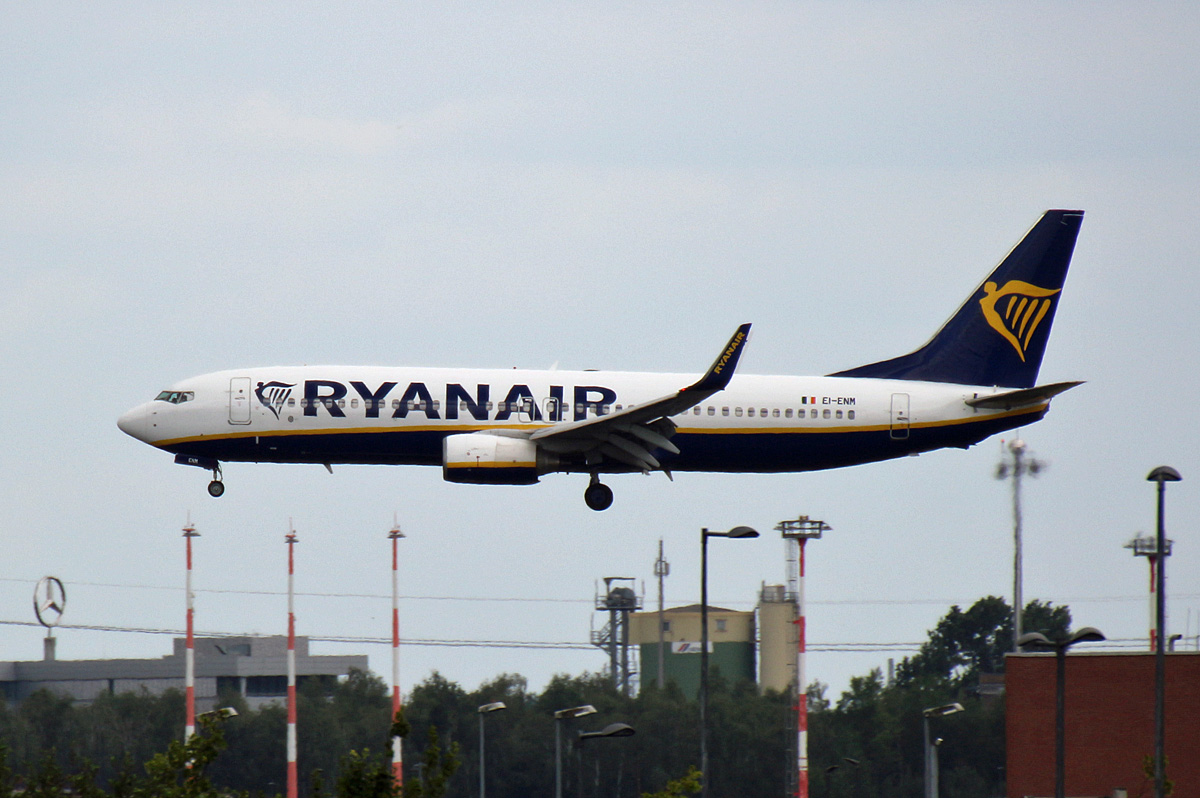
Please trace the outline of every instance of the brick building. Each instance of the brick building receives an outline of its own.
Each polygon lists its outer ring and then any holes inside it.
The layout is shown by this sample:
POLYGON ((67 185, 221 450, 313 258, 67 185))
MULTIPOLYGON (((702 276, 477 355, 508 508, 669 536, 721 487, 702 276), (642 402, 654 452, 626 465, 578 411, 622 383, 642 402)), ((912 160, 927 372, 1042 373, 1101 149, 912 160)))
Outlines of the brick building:
MULTIPOLYGON (((1153 794, 1153 778, 1144 774, 1144 759, 1154 754, 1155 659, 1152 652, 1122 654, 1070 652, 1065 662, 1065 791, 1067 796, 1120 796, 1123 789, 1128 797, 1153 794)), ((1006 665, 1007 798, 1054 795, 1056 678, 1055 655, 1050 653, 1008 655, 1006 665)), ((1174 782, 1173 798, 1200 798, 1200 652, 1174 652, 1166 654, 1165 745, 1168 778, 1174 782)))

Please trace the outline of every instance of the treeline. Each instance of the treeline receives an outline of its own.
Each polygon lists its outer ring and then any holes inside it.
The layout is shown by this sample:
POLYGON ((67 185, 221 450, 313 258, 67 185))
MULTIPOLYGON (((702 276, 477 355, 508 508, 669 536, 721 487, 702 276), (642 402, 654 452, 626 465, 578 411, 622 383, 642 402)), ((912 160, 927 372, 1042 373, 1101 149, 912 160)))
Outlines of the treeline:
MULTIPOLYGON (((598 713, 562 723, 564 795, 573 798, 631 798, 660 792, 699 764, 698 704, 671 683, 661 690, 645 684, 637 697, 622 696, 604 675, 557 676, 539 692, 530 691, 523 677, 505 674, 469 691, 435 673, 411 690, 404 709, 406 783, 427 798, 444 787, 446 795, 465 798, 479 794, 479 706, 502 700, 507 710, 484 715, 486 792, 493 798, 522 798, 555 794, 555 711, 591 703, 598 713), (635 736, 578 742, 579 731, 596 731, 616 721, 632 725, 635 736), (442 757, 458 760, 457 769, 426 764, 432 743, 442 757)), ((940 747, 942 793, 967 798, 993 798, 1004 793, 1003 702, 979 695, 980 674, 1002 672, 1004 654, 1011 646, 1010 609, 1002 599, 987 597, 964 611, 954 606, 932 631, 919 653, 900 662, 890 684, 878 670, 855 679, 835 702, 820 683, 809 686, 810 793, 831 798, 866 795, 921 796, 923 773, 922 709, 958 701, 966 711, 935 720, 940 747)), ((184 714, 183 695, 170 691, 163 695, 103 695, 90 705, 76 707, 67 699, 40 692, 14 708, 0 705, 0 740, 7 749, 7 767, 0 767, 0 793, 36 784, 49 768, 59 774, 84 774, 102 795, 133 795, 128 786, 146 778, 146 765, 180 740, 184 714)), ((392 721, 389 690, 379 677, 357 671, 337 685, 305 684, 299 692, 298 754, 302 795, 386 795, 392 721)), ((793 770, 794 710, 790 695, 758 692, 753 683, 729 683, 715 672, 709 698, 711 796, 785 795, 793 770)), ((285 792, 286 709, 274 705, 252 712, 238 695, 222 696, 220 705, 237 708, 238 716, 219 722, 226 748, 212 757, 203 774, 223 793, 275 795, 285 792)), ((1025 629, 1059 636, 1070 625, 1067 609, 1032 602, 1025 613, 1025 629)))

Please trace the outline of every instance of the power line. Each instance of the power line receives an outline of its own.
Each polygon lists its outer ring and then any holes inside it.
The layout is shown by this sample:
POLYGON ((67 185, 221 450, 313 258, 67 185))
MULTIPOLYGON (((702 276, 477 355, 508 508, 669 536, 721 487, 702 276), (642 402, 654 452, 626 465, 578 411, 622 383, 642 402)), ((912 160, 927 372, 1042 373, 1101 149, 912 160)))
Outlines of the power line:
MULTIPOLYGON (((806 604, 813 606, 889 606, 922 605, 945 606, 970 604, 979 599, 923 598, 869 599, 807 599, 806 604)), ((401 595, 400 600, 411 601, 547 603, 593 605, 594 598, 583 599, 540 597, 401 595)), ((182 592, 184 587, 139 584, 71 581, 70 585, 106 588, 182 592)), ((1119 602, 1145 602, 1145 595, 1132 595, 1064 597, 1054 600, 1061 604, 1119 602)), ((297 596, 321 598, 375 599, 390 600, 391 596, 383 593, 305 592, 296 591, 297 596)), ((193 590, 197 594, 264 596, 286 596, 285 591, 210 588, 193 590)), ((711 603, 733 606, 756 606, 756 602, 713 599, 711 603)), ((1172 595, 1172 600, 1183 601, 1200 599, 1200 593, 1177 593, 1172 595)), ((37 580, 13 578, 0 578, 0 582, 8 582, 35 585, 37 580)))
MULTIPOLYGON (((590 643, 568 641, 537 641, 414 638, 401 640, 404 646, 515 649, 595 651, 590 643)), ((810 651, 829 653, 916 652, 923 646, 923 642, 844 642, 810 643, 807 647, 810 651)), ((80 624, 60 624, 57 629, 138 634, 164 635, 181 637, 186 633, 178 629, 80 624)), ((311 641, 344 644, 368 644, 391 645, 391 637, 336 635, 305 635, 311 641)), ((1145 648, 1146 638, 1122 638, 1107 640, 1104 648, 1145 648)), ((237 632, 221 632, 205 631, 197 632, 197 636, 215 638, 255 637, 263 636, 237 632)), ((0 625, 37 627, 41 624, 30 621, 0 620, 0 625)))

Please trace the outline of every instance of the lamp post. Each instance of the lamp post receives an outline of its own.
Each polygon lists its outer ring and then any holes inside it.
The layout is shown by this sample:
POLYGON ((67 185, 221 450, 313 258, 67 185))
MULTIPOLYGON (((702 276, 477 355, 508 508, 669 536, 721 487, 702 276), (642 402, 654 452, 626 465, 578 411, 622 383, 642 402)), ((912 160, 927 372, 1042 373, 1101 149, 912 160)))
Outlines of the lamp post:
MULTIPOLYGON (((582 791, 582 751, 583 743, 589 739, 611 738, 632 736, 636 733, 634 728, 625 722, 615 722, 610 724, 603 729, 595 732, 578 732, 577 753, 577 765, 579 769, 579 776, 580 788, 582 791)), ((597 791, 599 783, 599 763, 597 759, 596 781, 597 791)))
POLYGON ((716 532, 703 528, 701 532, 701 655, 700 692, 699 698, 701 727, 700 734, 702 793, 702 798, 708 798, 709 792, 707 700, 708 686, 708 627, 707 568, 707 543, 709 537, 722 537, 736 539, 757 538, 760 534, 749 526, 737 526, 727 532, 716 532))
MULTIPOLYGON (((842 766, 838 763, 827 767, 825 771, 825 794, 826 798, 831 798, 832 794, 832 790, 833 776, 836 772, 842 766)), ((860 765, 861 761, 857 759, 849 757, 843 757, 842 761, 848 764, 856 766, 860 765)))
POLYGON ((577 707, 554 711, 555 725, 555 749, 556 779, 555 798, 562 798, 563 794, 562 789, 561 729, 562 720, 580 717, 596 713, 596 709, 590 704, 577 707))
POLYGON ((940 717, 963 711, 963 706, 957 702, 923 710, 924 768, 925 777, 924 782, 925 798, 937 798, 939 787, 936 760, 930 733, 930 717, 940 717))
POLYGON ((506 704, 498 701, 483 705, 478 707, 479 721, 479 792, 480 798, 485 798, 486 794, 485 781, 485 730, 484 719, 485 715, 498 711, 507 709, 506 704))
MULTIPOLYGON (((1155 798, 1165 798, 1165 642, 1167 635, 1165 624, 1165 582, 1166 556, 1160 556, 1157 563, 1156 608, 1155 691, 1155 798)), ((1157 511, 1156 550, 1161 553, 1166 552, 1164 513, 1165 501, 1165 486, 1167 482, 1176 482, 1182 480, 1179 472, 1168 466, 1159 466, 1148 475, 1147 480, 1157 482, 1157 511)))
POLYGON ((1064 798, 1065 794, 1065 656, 1068 648, 1079 642, 1098 642, 1106 639, 1102 632, 1093 627, 1083 627, 1060 641, 1051 641, 1044 635, 1036 632, 1024 634, 1018 641, 1019 647, 1028 647, 1054 651, 1056 658, 1056 689, 1055 794, 1056 798, 1064 798))

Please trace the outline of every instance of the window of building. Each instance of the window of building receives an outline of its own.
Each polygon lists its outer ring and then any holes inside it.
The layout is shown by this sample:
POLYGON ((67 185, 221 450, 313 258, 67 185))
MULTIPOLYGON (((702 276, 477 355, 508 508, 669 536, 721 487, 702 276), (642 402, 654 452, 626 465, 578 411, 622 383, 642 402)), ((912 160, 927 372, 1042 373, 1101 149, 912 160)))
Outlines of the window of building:
POLYGON ((716 619, 716 631, 721 632, 727 631, 727 620, 723 618, 718 618, 720 619, 716 619))

